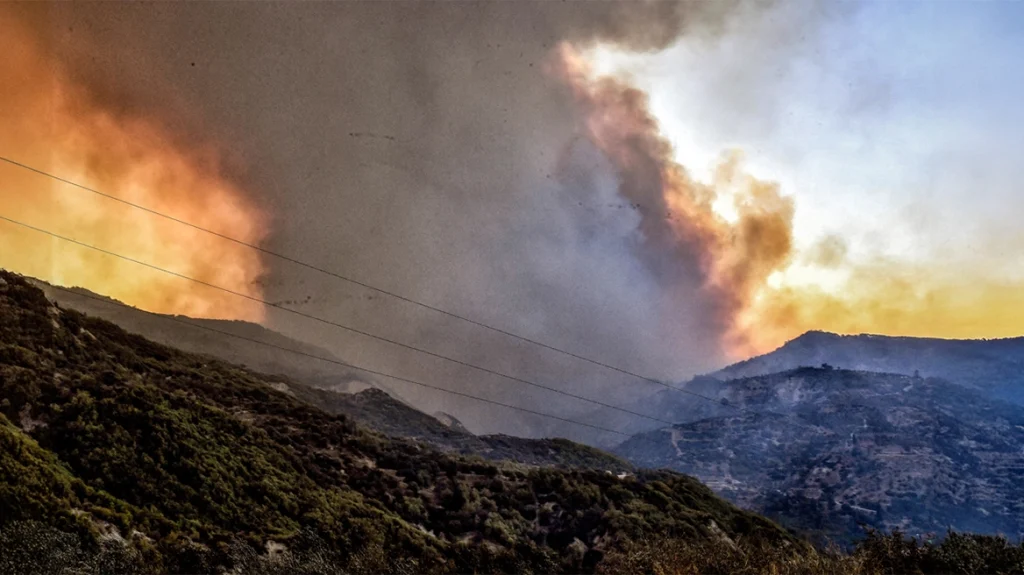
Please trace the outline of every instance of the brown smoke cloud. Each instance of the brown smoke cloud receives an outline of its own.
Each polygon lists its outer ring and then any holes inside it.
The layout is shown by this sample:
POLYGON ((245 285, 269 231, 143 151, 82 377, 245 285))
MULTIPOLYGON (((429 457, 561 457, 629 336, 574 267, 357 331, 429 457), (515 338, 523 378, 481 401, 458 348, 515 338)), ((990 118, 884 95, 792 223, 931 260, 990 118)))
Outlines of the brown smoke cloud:
MULTIPOLYGON (((267 235, 267 220, 243 191, 220 174, 217 150, 195 146, 187 150, 176 145, 156 121, 114 111, 92 97, 87 88, 72 81, 31 30, 13 18, 0 18, 0 135, 0 155, 247 242, 258 243, 267 235)), ((256 283, 265 270, 258 253, 187 227, 155 217, 4 162, 0 166, 0 215, 257 298, 262 292, 256 283)), ((259 304, 41 234, 6 222, 0 223, 0 267, 67 285, 81 286, 151 311, 203 317, 263 319, 263 308, 259 304)))
MULTIPOLYGON (((619 178, 618 193, 641 213, 642 257, 666 290, 682 301, 699 301, 701 332, 718 334, 730 351, 737 354, 745 351, 751 337, 742 319, 771 274, 784 268, 791 257, 794 204, 792 198, 782 196, 776 184, 759 180, 742 172, 739 154, 730 154, 718 167, 712 183, 696 182, 674 156, 674 150, 659 130, 657 120, 650 114, 646 94, 612 77, 596 77, 580 54, 568 44, 562 44, 550 69, 569 85, 582 114, 585 135, 611 162, 619 178), (714 210, 715 201, 730 197, 737 217, 731 222, 714 210)), ((693 308, 692 304, 677 309, 693 308)))
MULTIPOLYGON (((563 42, 582 49, 600 42, 632 50, 658 50, 685 34, 713 41, 736 11, 757 12, 758 5, 723 2, 433 2, 66 4, 18 7, 34 36, 68 74, 69 83, 86 88, 95 108, 160 127, 170 150, 191 159, 176 142, 228 141, 249 170, 226 169, 215 181, 244 206, 260 205, 275 217, 265 247, 539 340, 649 376, 675 381, 718 366, 750 339, 744 315, 761 284, 788 259, 791 204, 772 184, 745 176, 739 156, 728 156, 713 182, 695 182, 673 158, 641 94, 627 85, 583 75, 552 76, 544 66, 563 42), (723 218, 711 206, 716 200, 729 201, 737 217, 723 218)), ((262 286, 271 301, 299 302, 303 311, 538 382, 616 403, 658 390, 656 386, 543 351, 271 259, 262 286)), ((523 406, 573 416, 593 408, 270 310, 265 321, 276 329, 323 346, 361 365, 523 406)), ((522 434, 579 432, 437 394, 402 388, 401 392, 427 411, 442 410, 456 414, 475 430, 522 434)), ((115 193, 122 187, 116 180, 95 184, 115 193)), ((215 214, 202 213, 197 223, 217 225, 215 214)), ((262 236, 264 227, 225 233, 262 236)), ((245 261, 240 254, 223 254, 221 262, 245 261)), ((110 157, 115 166, 127 163, 122 155, 110 157)))
POLYGON ((810 265, 828 269, 832 269, 840 267, 845 261, 848 251, 848 247, 845 241, 840 237, 836 235, 828 235, 814 244, 803 257, 804 262, 810 265))

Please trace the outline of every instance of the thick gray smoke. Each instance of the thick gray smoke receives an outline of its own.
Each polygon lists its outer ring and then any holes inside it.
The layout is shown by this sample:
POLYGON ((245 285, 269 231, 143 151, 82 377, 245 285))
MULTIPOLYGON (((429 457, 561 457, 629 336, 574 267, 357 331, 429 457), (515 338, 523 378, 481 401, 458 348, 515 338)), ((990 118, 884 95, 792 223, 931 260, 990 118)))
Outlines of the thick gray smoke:
MULTIPOLYGON (((698 322, 704 301, 696 290, 690 303, 668 298, 637 256, 639 210, 617 194, 617 175, 611 164, 578 132, 578 113, 565 89, 543 66, 558 43, 612 42, 631 50, 657 50, 684 34, 704 35, 711 42, 738 10, 729 2, 417 2, 96 4, 35 7, 22 12, 74 74, 123 113, 162 117, 185 141, 214 142, 229 151, 231 168, 274 219, 268 248, 556 346, 653 377, 674 380, 714 367, 721 359, 722 326, 698 322)), ((296 308, 504 372, 613 403, 659 390, 656 386, 551 353, 272 259, 264 290, 269 300, 295 302, 296 308)), ((273 311, 271 327, 330 348, 349 361, 534 409, 582 417, 594 407, 273 311)), ((582 429, 550 427, 550 422, 399 384, 390 385, 426 410, 454 413, 476 431, 528 434, 555 433, 594 439, 582 429)), ((742 7, 746 16, 760 8, 742 7)))

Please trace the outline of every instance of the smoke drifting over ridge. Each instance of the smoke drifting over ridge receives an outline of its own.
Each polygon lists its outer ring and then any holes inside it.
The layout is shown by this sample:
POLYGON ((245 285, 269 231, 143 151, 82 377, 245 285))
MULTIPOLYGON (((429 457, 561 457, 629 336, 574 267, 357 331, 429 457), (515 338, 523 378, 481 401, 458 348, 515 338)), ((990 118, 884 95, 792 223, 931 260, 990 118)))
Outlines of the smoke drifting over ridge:
MULTIPOLYGON (((237 183, 275 217, 267 247, 564 348, 655 377, 678 379, 714 366, 744 341, 742 314, 758 283, 786 260, 786 221, 793 208, 772 186, 743 177, 734 161, 724 163, 718 182, 694 183, 671 158, 637 92, 612 81, 597 81, 582 74, 550 74, 564 44, 583 49, 599 41, 631 50, 657 50, 684 33, 713 37, 738 8, 722 2, 432 3, 366 3, 321 4, 53 5, 18 12, 76 79, 112 110, 157 119, 184 142, 213 139, 244 160, 235 170, 237 183), (722 190, 734 190, 739 219, 733 224, 714 214, 709 205, 722 190)), ((269 259, 269 274, 262 288, 269 299, 307 301, 302 310, 539 382, 611 401, 651 386, 488 333, 269 259)), ((332 348, 348 360, 528 407, 570 413, 590 409, 513 384, 270 311, 270 326, 332 348)), ((418 394, 413 388, 407 394, 426 408, 453 412, 478 431, 542 432, 541 422, 523 422, 442 396, 418 394)))

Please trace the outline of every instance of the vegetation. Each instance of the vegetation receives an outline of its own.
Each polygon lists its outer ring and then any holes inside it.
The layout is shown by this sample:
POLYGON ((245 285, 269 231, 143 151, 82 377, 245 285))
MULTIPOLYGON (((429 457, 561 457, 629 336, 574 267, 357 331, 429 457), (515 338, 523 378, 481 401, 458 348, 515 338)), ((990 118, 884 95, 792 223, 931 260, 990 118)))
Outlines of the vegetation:
POLYGON ((564 465, 546 468, 437 451, 426 444, 367 431, 343 415, 326 413, 272 387, 278 381, 236 367, 158 345, 105 322, 57 307, 17 276, 0 272, 0 574, 231 573, 258 575, 365 573, 625 572, 674 574, 833 573, 884 575, 899 573, 1024 573, 1024 549, 1001 538, 950 534, 939 544, 872 532, 852 553, 817 550, 765 519, 734 507, 688 476, 666 471, 639 471, 621 478, 606 468, 573 467, 569 464, 616 466, 617 459, 559 440, 525 443, 514 438, 492 438, 496 450, 554 452, 564 465))
POLYGON ((734 541, 722 538, 700 541, 664 540, 632 542, 623 550, 610 553, 598 570, 602 573, 655 573, 661 575, 758 575, 768 573, 780 575, 1004 575, 1024 573, 1024 546, 1015 546, 1002 537, 948 533, 941 543, 925 542, 919 539, 909 538, 897 531, 887 535, 871 531, 852 553, 845 553, 836 548, 828 548, 823 551, 801 549, 797 552, 784 546, 767 545, 762 542, 734 541))
POLYGON ((330 414, 273 389, 265 376, 153 343, 106 322, 53 306, 40 291, 13 274, 0 277, 0 517, 5 557, 23 557, 5 565, 23 573, 40 549, 54 549, 58 556, 38 567, 39 572, 214 572, 235 566, 251 573, 281 568, 282 572, 593 572, 608 553, 638 539, 660 535, 686 540, 713 539, 718 531, 767 544, 801 545, 772 522, 727 504, 693 478, 670 472, 643 472, 621 479, 604 469, 542 468, 442 453, 415 441, 390 438, 366 430, 342 415, 330 414))
POLYGON ((886 531, 897 528, 914 535, 951 530, 1024 538, 1024 484, 1020 480, 1024 462, 1024 407, 991 400, 974 390, 939 379, 846 370, 804 367, 778 373, 721 382, 698 391, 716 399, 723 397, 748 412, 704 415, 710 401, 674 411, 682 422, 669 429, 636 435, 617 447, 615 452, 641 466, 670 468, 700 478, 725 497, 746 508, 755 510, 817 541, 827 539, 846 545, 864 537, 863 525, 886 531))
POLYGON ((594 448, 564 439, 531 439, 500 435, 473 435, 459 426, 449 427, 436 419, 392 397, 384 391, 373 388, 354 394, 341 394, 322 389, 291 383, 288 387, 296 397, 331 413, 342 414, 359 423, 390 436, 410 438, 430 445, 444 452, 477 455, 491 460, 520 462, 529 465, 539 465, 598 468, 618 472, 632 472, 634 467, 625 460, 594 448))
MULTIPOLYGON (((144 311, 80 288, 57 288, 39 280, 25 278, 30 284, 43 290, 46 297, 66 309, 73 309, 90 316, 106 319, 148 339, 186 352, 197 353, 232 364, 250 367, 263 374, 286 374, 286 377, 265 377, 275 388, 330 413, 344 415, 363 426, 387 435, 410 438, 449 453, 474 454, 491 460, 513 461, 533 465, 579 466, 631 472, 632 467, 628 462, 605 452, 567 440, 551 439, 530 439, 498 435, 481 437, 468 432, 459 422, 450 420, 451 425, 414 408, 380 388, 374 387, 358 393, 340 393, 366 384, 353 370, 335 363, 330 352, 293 340, 260 325, 246 322, 172 317, 144 311)), ((377 380, 372 385, 381 386, 385 383, 377 380)))

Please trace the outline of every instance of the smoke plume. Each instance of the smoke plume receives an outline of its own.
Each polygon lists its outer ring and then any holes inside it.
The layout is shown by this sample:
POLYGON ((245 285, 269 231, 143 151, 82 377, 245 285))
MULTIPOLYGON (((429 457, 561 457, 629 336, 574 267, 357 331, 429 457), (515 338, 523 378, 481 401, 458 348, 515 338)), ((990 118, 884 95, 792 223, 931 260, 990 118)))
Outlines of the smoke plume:
MULTIPOLYGON (((266 235, 266 220, 243 191, 219 174, 216 150, 195 146, 187 151, 175 145, 157 122, 128 114, 120 114, 92 98, 86 89, 69 79, 61 63, 48 56, 44 46, 14 19, 0 19, 0 148, 5 157, 248 242, 258 242, 266 235)), ((264 271, 259 254, 188 227, 149 215, 5 162, 0 165, 0 215, 256 298, 261 293, 256 283, 264 271)), ((221 317, 262 320, 264 311, 259 304, 5 222, 1 222, 0 266, 50 281, 86 287, 150 310, 201 317, 221 317)))
MULTIPOLYGON (((712 2, 348 2, 344 3, 68 4, 18 8, 17 14, 52 58, 31 68, 67 70, 67 86, 83 86, 90 104, 65 116, 109 119, 106 140, 120 142, 111 156, 96 148, 68 149, 53 169, 73 178, 103 173, 91 183, 112 193, 146 194, 141 202, 265 246, 355 278, 647 376, 675 381, 716 366, 748 344, 750 324, 747 314, 760 285, 789 258, 792 205, 773 185, 744 175, 738 155, 727 155, 713 182, 696 182, 678 162, 645 106, 644 95, 621 80, 596 78, 577 55, 601 43, 639 52, 663 49, 684 34, 713 42, 735 13, 761 10, 759 5, 712 2), (190 143, 211 141, 231 144, 224 163, 195 162, 190 143), (274 230, 268 230, 253 205, 274 215, 274 230), (729 218, 714 210, 722 200, 731 206, 729 218), (205 208, 210 203, 233 206, 225 213, 205 208), (151 180, 133 181, 145 164, 151 180), (103 160, 104 171, 79 169, 103 160)), ((272 301, 289 301, 311 313, 523 378, 616 403, 661 388, 489 332, 269 258, 261 288, 272 301)), ((361 365, 535 409, 585 417, 594 407, 270 310, 265 321, 278 330, 324 346, 361 365)), ((401 393, 428 411, 453 412, 475 430, 522 434, 579 432, 411 387, 401 393)), ((190 234, 184 240, 156 234, 167 249, 187 249, 211 274, 231 265, 247 286, 263 270, 251 254, 222 251, 208 263, 200 239, 190 234)), ((137 270, 107 270, 111 295, 165 309, 114 288, 137 270)), ((126 219, 99 211, 91 233, 117 228, 126 219)), ((228 302, 218 302, 216 310, 232 316, 228 302)))
POLYGON ((589 140, 613 166, 619 196, 639 213, 639 259, 643 261, 668 298, 669 322, 688 322, 687 331, 717 335, 716 339, 740 348, 747 343, 742 317, 771 273, 781 270, 788 262, 792 246, 793 201, 780 194, 777 186, 742 173, 738 154, 729 155, 718 168, 714 182, 707 184, 695 181, 678 161, 670 144, 659 131, 656 119, 649 113, 646 94, 611 77, 595 77, 584 60, 569 44, 560 45, 553 73, 565 79, 583 116, 584 131, 589 140), (714 204, 724 198, 732 200, 736 218, 731 222, 715 211, 714 204))

